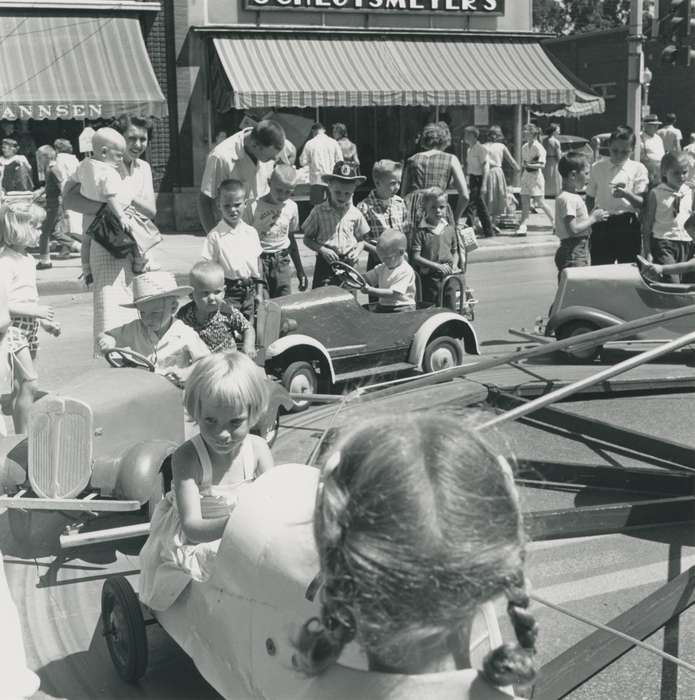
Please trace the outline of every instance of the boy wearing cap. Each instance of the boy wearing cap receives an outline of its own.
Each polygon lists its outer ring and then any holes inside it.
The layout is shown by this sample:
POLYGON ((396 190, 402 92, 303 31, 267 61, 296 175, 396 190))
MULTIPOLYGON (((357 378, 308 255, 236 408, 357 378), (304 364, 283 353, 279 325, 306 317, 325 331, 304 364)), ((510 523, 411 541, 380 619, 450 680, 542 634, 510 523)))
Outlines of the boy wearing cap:
POLYGON ((117 347, 128 348, 146 357, 155 365, 155 371, 168 377, 178 384, 185 382, 195 362, 211 352, 195 331, 180 320, 175 318, 179 298, 192 293, 192 286, 178 286, 173 275, 164 271, 152 271, 136 276, 133 281, 133 302, 121 306, 137 309, 140 318, 122 326, 102 332, 97 339, 99 350, 104 354, 109 350, 117 347))
POLYGON ((332 174, 323 175, 323 181, 327 184, 329 193, 328 200, 315 206, 303 224, 304 242, 309 248, 317 253, 312 289, 330 284, 339 284, 330 268, 330 263, 339 260, 352 265, 356 264, 364 247, 364 238, 370 230, 365 217, 353 203, 352 198, 357 185, 365 181, 366 177, 358 175, 357 168, 354 163, 339 161, 335 166, 332 174))

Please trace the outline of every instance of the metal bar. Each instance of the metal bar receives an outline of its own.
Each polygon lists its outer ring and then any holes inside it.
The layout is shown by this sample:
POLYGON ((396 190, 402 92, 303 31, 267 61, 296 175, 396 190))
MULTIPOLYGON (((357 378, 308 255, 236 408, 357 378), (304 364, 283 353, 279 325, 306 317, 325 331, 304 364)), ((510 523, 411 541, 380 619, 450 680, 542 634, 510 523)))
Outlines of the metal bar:
POLYGON ((517 336, 534 342, 542 345, 552 343, 556 341, 553 338, 535 333, 527 332, 523 330, 510 328, 507 332, 511 335, 517 336))
MULTIPOLYGON (((542 667, 539 672, 533 695, 534 700, 557 700, 565 696, 633 648, 633 644, 600 630, 589 635, 542 667)), ((641 640, 648 637, 695 602, 695 568, 690 568, 655 591, 642 601, 608 623, 611 628, 641 640)))
POLYGON ((691 343, 695 342, 695 330, 662 345, 629 358, 620 363, 558 389, 498 416, 482 424, 478 429, 484 429, 494 427, 506 422, 520 418, 541 408, 570 396, 577 391, 600 383, 612 377, 616 376, 691 343))
POLYGON ((5 496, 0 496, 0 507, 29 510, 77 511, 122 512, 139 510, 142 505, 136 500, 100 500, 88 501, 84 499, 44 499, 36 497, 26 497, 19 501, 11 497, 5 496))
MULTIPOLYGON (((586 389, 578 391, 574 396, 586 394, 597 395, 597 394, 608 395, 630 393, 681 391, 695 390, 695 375, 685 376, 668 377, 655 379, 651 378, 621 378, 606 382, 599 386, 590 387, 586 389)), ((528 382, 524 384, 501 387, 503 391, 512 391, 523 398, 535 398, 547 392, 549 387, 558 388, 569 385, 569 381, 552 380, 548 382, 528 382)))
POLYGON ((552 380, 550 380, 535 372, 534 372, 523 365, 519 363, 515 362, 510 362, 509 365, 514 368, 538 380, 547 384, 551 383, 552 380))
POLYGON ((298 393, 294 392, 289 394, 292 399, 296 401, 308 401, 316 403, 338 403, 343 400, 344 396, 342 395, 323 394, 305 393, 298 393))
POLYGON ((74 547, 87 546, 93 544, 146 536, 150 533, 150 522, 107 529, 97 531, 66 535, 61 535, 59 539, 61 548, 65 549, 74 547))

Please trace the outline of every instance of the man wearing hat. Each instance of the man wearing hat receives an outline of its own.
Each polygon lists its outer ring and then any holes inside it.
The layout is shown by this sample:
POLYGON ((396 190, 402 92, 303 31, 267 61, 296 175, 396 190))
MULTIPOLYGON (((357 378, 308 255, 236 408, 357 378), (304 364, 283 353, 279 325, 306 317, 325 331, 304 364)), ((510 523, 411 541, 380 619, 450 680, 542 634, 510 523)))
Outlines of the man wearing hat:
POLYGON ((127 348, 144 356, 154 364, 156 372, 165 375, 180 385, 185 382, 195 362, 210 353, 209 348, 192 328, 175 317, 180 297, 189 295, 194 290, 189 286, 178 286, 173 275, 165 271, 152 271, 136 276, 133 281, 133 302, 121 306, 137 309, 140 318, 124 325, 101 333, 97 339, 99 350, 104 353, 113 348, 127 348))
POLYGON ((365 181, 365 177, 358 174, 357 166, 352 162, 338 161, 335 165, 331 174, 322 175, 322 179, 328 188, 328 199, 314 207, 302 226, 305 245, 317 253, 312 288, 339 283, 331 273, 330 262, 341 260, 351 265, 356 265, 364 246, 364 239, 370 229, 368 223, 359 209, 354 206, 352 199, 356 187, 365 181))
POLYGON ((661 182, 661 161, 665 153, 664 143, 662 138, 657 132, 662 123, 656 114, 649 114, 643 121, 643 129, 641 137, 641 161, 647 168, 649 174, 650 186, 655 186, 661 182))

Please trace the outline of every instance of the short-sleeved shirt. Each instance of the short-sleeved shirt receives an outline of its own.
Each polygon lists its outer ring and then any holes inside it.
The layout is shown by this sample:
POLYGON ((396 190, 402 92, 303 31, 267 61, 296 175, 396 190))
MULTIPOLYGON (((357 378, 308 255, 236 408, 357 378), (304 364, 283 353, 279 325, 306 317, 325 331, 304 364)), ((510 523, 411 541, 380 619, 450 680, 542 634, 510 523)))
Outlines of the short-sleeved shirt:
POLYGON ((195 302, 189 302, 178 311, 177 316, 185 324, 195 330, 211 352, 237 349, 236 335, 242 336, 250 327, 249 323, 240 311, 235 308, 231 308, 231 313, 223 313, 218 310, 204 322, 199 322, 196 316, 195 302))
POLYGON ((682 139, 683 138, 682 133, 679 129, 672 125, 667 126, 658 130, 657 133, 662 139, 664 147, 665 153, 676 153, 680 152, 682 139))
POLYGON ((531 144, 526 143, 522 145, 521 154, 521 158, 523 167, 529 164, 535 164, 543 166, 546 164, 546 151, 538 141, 535 141, 531 144))
POLYGON ((489 162, 489 155, 487 149, 481 143, 477 142, 468 148, 466 159, 467 163, 467 175, 482 176, 485 167, 489 162))
POLYGON ((560 241, 569 238, 589 237, 591 232, 590 228, 579 234, 574 234, 567 224, 566 218, 571 217, 578 221, 584 220, 589 216, 587 207, 583 199, 579 194, 565 191, 563 191, 555 198, 555 232, 560 241))
POLYGON ((266 195, 247 206, 244 212, 243 220, 257 231, 263 251, 267 253, 275 253, 289 248, 290 244, 289 234, 299 232, 299 216, 297 203, 290 199, 278 203, 269 201, 266 195))
MULTIPOLYGON (((412 240, 411 251, 413 255, 419 255, 428 260, 442 264, 452 264, 457 251, 457 241, 455 228, 444 220, 435 225, 430 224, 423 220, 416 231, 412 240)), ((420 266, 420 274, 425 275, 436 274, 430 267, 420 266)))
POLYGON ((305 145, 300 158, 300 164, 303 166, 309 165, 309 170, 310 184, 323 184, 322 176, 326 174, 332 173, 335 164, 343 159, 343 153, 339 144, 336 140, 324 133, 320 133, 308 141, 305 145))
POLYGON ((100 202, 106 202, 108 198, 115 196, 124 207, 130 204, 131 198, 124 185, 122 176, 116 166, 93 158, 87 158, 80 163, 76 172, 76 177, 80 184, 80 193, 88 199, 100 202))
POLYGON ((247 199, 254 200, 265 194, 268 190, 268 181, 275 165, 274 161, 262 162, 253 160, 244 147, 244 141, 251 133, 252 129, 248 127, 224 140, 213 149, 208 156, 200 187, 201 192, 212 199, 216 199, 218 188, 222 181, 230 178, 238 180, 243 184, 247 199))
POLYGON ((593 164, 586 190, 586 196, 594 198, 596 207, 603 209, 610 214, 637 213, 637 209, 625 199, 613 197, 613 189, 616 184, 624 184, 626 190, 637 195, 642 195, 647 189, 649 182, 648 172, 644 164, 629 159, 620 165, 614 165, 610 159, 606 158, 593 164))
POLYGON ((362 212, 352 204, 343 209, 337 209, 327 201, 314 207, 301 227, 306 239, 316 241, 318 244, 328 246, 340 255, 346 254, 362 239, 369 233, 369 226, 362 212))
POLYGON ((226 279, 261 279, 258 261, 263 250, 260 243, 258 235, 255 229, 241 220, 234 229, 223 220, 218 223, 207 235, 201 253, 201 258, 205 260, 211 260, 221 265, 226 279))
POLYGON ((650 136, 643 134, 641 138, 642 154, 642 160, 660 163, 666 151, 662 137, 657 133, 652 136, 650 136))
POLYGON ((36 262, 31 255, 20 253, 8 247, 0 248, 0 282, 5 288, 7 299, 9 305, 28 303, 37 303, 39 299, 36 280, 36 262))
POLYGON ((194 362, 203 357, 210 354, 210 350, 197 333, 189 326, 178 319, 174 319, 171 325, 164 335, 158 339, 146 328, 139 318, 124 325, 105 332, 114 338, 118 347, 128 348, 145 356, 155 365, 156 373, 165 374, 174 370, 187 368, 194 362))
POLYGON ((668 184, 662 183, 653 189, 651 194, 656 200, 656 205, 652 227, 652 236, 657 239, 676 240, 689 242, 692 240, 685 229, 685 223, 691 213, 693 205, 693 194, 691 189, 686 185, 681 186, 677 191, 672 189, 668 184))
POLYGON ((388 199, 381 199, 377 197, 376 190, 372 190, 367 197, 358 203, 357 207, 362 213, 366 220, 370 230, 370 237, 377 240, 386 229, 394 229, 408 236, 409 218, 404 200, 400 196, 395 195, 388 199))
POLYGON ((391 307, 415 306, 416 288, 415 271, 405 260, 395 268, 389 269, 385 264, 381 263, 365 273, 364 276, 369 285, 382 289, 390 289, 398 292, 398 296, 390 298, 386 297, 379 298, 379 305, 391 307))

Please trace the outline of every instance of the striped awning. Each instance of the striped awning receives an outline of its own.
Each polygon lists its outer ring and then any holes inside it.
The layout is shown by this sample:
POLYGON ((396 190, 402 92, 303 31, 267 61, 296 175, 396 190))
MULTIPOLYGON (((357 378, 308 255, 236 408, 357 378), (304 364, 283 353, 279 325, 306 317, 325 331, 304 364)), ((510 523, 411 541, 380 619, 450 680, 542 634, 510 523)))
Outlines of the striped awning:
POLYGON ((145 47, 138 19, 120 16, 39 15, 33 13, 0 17, 0 119, 93 119, 113 116, 126 111, 144 116, 162 117, 166 115, 166 101, 157 81, 145 47))
POLYGON ((228 84, 216 90, 217 109, 249 109, 263 107, 306 107, 347 106, 461 105, 570 104, 575 98, 575 87, 556 69, 537 41, 487 38, 395 38, 382 35, 364 36, 246 35, 215 37, 214 44, 228 84))
POLYGON ((533 110, 532 114, 539 116, 566 118, 581 118, 587 116, 604 113, 606 108, 604 97, 589 93, 577 88, 574 101, 570 104, 558 109, 544 110, 533 110))

